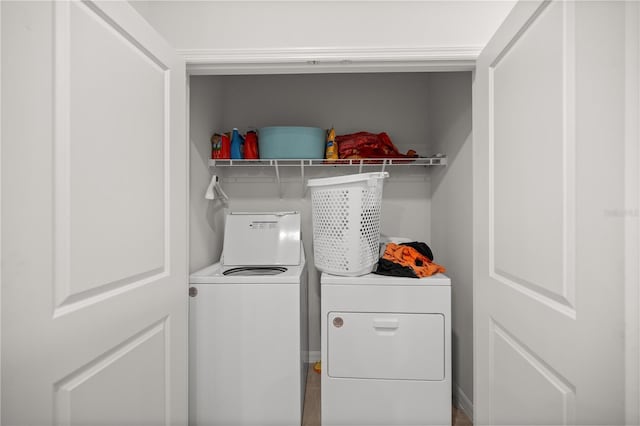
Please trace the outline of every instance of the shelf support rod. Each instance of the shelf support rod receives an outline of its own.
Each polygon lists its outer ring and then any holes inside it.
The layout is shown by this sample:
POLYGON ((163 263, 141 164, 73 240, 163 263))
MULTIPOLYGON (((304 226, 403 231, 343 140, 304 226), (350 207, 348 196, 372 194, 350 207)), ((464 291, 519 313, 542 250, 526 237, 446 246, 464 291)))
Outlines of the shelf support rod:
POLYGON ((363 160, 361 159, 359 163, 359 173, 362 173, 363 165, 363 160))
MULTIPOLYGON (((381 172, 384 173, 387 162, 387 159, 383 159, 383 162, 381 172)), ((390 159, 389 161, 391 161, 390 159)))
POLYGON ((273 162, 275 168, 276 178, 278 186, 278 191, 279 199, 282 199, 282 192, 281 181, 279 172, 279 168, 277 160, 274 160, 274 164, 273 162))
POLYGON ((301 172, 301 187, 302 197, 300 198, 304 198, 305 194, 305 181, 304 164, 304 160, 300 160, 301 172))

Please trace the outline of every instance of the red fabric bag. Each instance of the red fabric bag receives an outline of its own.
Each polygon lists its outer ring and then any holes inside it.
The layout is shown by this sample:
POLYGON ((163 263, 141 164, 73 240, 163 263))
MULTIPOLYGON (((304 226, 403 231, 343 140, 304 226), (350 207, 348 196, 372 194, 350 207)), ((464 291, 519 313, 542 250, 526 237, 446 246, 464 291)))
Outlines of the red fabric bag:
POLYGON ((339 150, 339 158, 344 159, 377 158, 402 158, 415 156, 415 151, 409 151, 406 155, 400 153, 391 140, 388 135, 384 132, 377 134, 366 132, 358 132, 356 133, 336 136, 336 140, 339 150))

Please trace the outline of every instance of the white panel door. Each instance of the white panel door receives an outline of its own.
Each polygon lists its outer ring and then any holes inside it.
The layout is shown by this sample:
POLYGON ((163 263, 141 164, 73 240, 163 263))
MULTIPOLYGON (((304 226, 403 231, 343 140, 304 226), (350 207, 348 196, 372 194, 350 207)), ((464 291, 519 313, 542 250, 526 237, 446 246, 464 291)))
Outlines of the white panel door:
POLYGON ((126 2, 60 2, 2 2, 2 424, 13 425, 179 425, 187 422, 187 318, 185 64, 126 2))
POLYGON ((482 53, 477 63, 474 86, 474 243, 475 423, 520 425, 617 424, 624 423, 624 220, 617 214, 624 205, 624 88, 625 2, 526 1, 517 5, 482 53))

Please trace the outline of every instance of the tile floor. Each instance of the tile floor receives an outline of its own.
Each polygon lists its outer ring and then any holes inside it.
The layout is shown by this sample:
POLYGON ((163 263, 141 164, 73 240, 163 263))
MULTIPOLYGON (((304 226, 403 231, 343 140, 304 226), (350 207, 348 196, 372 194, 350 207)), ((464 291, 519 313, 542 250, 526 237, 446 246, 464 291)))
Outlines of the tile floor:
MULTIPOLYGON (((305 397, 302 426, 320 426, 320 417, 321 413, 320 400, 321 393, 320 388, 321 383, 320 375, 313 370, 312 366, 309 366, 307 378, 306 392, 305 397)), ((463 412, 452 406, 452 422, 453 426, 474 426, 470 420, 463 412)))

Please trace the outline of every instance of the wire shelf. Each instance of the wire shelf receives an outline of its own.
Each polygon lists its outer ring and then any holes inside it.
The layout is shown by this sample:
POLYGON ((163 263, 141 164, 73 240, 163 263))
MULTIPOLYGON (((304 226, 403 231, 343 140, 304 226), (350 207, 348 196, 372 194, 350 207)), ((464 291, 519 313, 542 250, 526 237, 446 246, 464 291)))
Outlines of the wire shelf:
POLYGON ((364 167, 379 166, 384 173, 386 167, 391 166, 420 166, 424 167, 431 166, 447 166, 447 157, 442 155, 437 155, 430 157, 402 158, 379 158, 345 159, 332 160, 320 159, 269 159, 247 160, 217 159, 209 159, 209 167, 273 167, 275 171, 275 176, 279 189, 279 197, 282 198, 282 192, 280 171, 280 167, 300 167, 301 186, 303 197, 306 192, 305 183, 305 167, 359 167, 358 173, 362 173, 364 167))
POLYGON ((213 167, 260 166, 272 166, 276 167, 280 166, 289 167, 293 166, 300 167, 314 166, 329 167, 352 166, 422 166, 443 166, 447 165, 447 156, 435 156, 431 157, 403 158, 378 158, 329 160, 323 159, 267 159, 251 160, 209 159, 209 166, 213 167))

